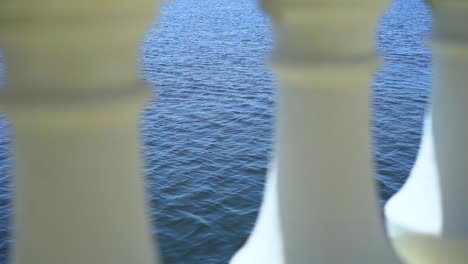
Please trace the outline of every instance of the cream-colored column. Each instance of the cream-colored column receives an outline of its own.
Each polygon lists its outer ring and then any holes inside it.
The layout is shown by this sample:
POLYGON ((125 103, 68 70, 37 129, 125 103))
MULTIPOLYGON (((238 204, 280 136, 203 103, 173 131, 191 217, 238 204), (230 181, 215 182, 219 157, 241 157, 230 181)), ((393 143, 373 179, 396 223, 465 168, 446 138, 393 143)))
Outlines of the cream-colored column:
POLYGON ((386 206, 387 226, 399 253, 409 264, 437 264, 441 263, 460 264, 468 262, 468 156, 466 152, 468 148, 468 107, 466 103, 468 99, 468 27, 468 2, 460 0, 435 0, 430 3, 434 10, 435 27, 432 39, 434 72, 433 90, 431 110, 426 121, 422 143, 418 158, 409 178, 400 192, 391 199, 386 206))
MULTIPOLYGON (((248 244, 235 258, 236 263, 284 263, 293 264, 316 263, 331 264, 354 263, 399 263, 386 238, 379 212, 376 186, 373 172, 369 117, 369 88, 377 60, 374 54, 374 31, 377 19, 388 1, 364 0, 334 0, 322 1, 264 0, 264 7, 272 15, 276 36, 276 47, 272 59, 272 67, 279 77, 278 108, 275 155, 277 162, 277 175, 270 175, 269 181, 277 181, 278 198, 268 185, 265 201, 269 206, 278 199, 280 220, 280 229, 270 225, 271 230, 282 243, 264 238, 263 243, 270 243, 273 247, 282 246, 282 253, 267 252, 268 246, 257 248, 266 252, 255 252, 255 239, 250 239, 248 244), (268 259, 282 254, 281 260, 268 259)), ((276 216, 277 210, 262 209, 260 218, 265 226, 276 216), (270 212, 270 219, 263 214, 270 212)), ((257 226, 252 236, 267 234, 264 228, 257 226)))
POLYGON ((3 49, 8 73, 7 89, 1 96, 2 104, 12 123, 14 147, 16 189, 15 193, 14 242, 12 262, 16 264, 102 264, 157 263, 152 238, 152 234, 146 211, 140 155, 142 151, 138 137, 138 113, 149 94, 137 77, 137 57, 140 38, 153 19, 156 6, 156 0, 15 0, 0 2, 0 44, 3 49))

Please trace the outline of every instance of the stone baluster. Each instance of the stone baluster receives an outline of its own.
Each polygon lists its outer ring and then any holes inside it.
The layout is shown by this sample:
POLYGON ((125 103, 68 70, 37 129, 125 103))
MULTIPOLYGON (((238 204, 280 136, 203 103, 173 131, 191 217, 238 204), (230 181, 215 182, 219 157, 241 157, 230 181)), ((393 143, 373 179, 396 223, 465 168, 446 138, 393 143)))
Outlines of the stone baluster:
POLYGON ((0 2, 0 45, 4 52, 8 75, 7 88, 1 96, 1 104, 11 120, 13 133, 15 166, 14 229, 14 242, 12 262, 16 264, 102 264, 157 263, 157 258, 146 211, 138 134, 138 113, 149 93, 137 77, 137 57, 140 39, 145 29, 153 21, 156 7, 155 0, 10 0, 0 2))
POLYGON ((399 263, 386 238, 378 207, 377 191, 373 173, 369 118, 369 85, 378 60, 374 54, 373 37, 378 16, 388 1, 364 0, 330 0, 326 1, 276 0, 263 0, 263 6, 272 17, 276 34, 275 38, 276 48, 270 62, 279 79, 278 107, 275 154, 277 171, 270 176, 265 199, 258 223, 248 243, 234 258, 232 263, 286 263, 291 264, 314 263, 399 263), (272 222, 278 211, 280 218, 279 224, 272 222), (278 246, 282 246, 282 254, 275 251, 278 246), (266 239, 255 238, 270 233, 266 239))
POLYGON ((459 264, 466 263, 468 258, 468 170, 468 122, 464 122, 468 115, 468 73, 468 2, 461 0, 434 0, 430 2, 434 12, 434 32, 431 40, 434 56, 433 92, 430 111, 426 120, 421 146, 417 160, 409 178, 401 190, 388 203, 386 207, 387 226, 399 253, 408 264, 437 264, 442 263, 459 264))

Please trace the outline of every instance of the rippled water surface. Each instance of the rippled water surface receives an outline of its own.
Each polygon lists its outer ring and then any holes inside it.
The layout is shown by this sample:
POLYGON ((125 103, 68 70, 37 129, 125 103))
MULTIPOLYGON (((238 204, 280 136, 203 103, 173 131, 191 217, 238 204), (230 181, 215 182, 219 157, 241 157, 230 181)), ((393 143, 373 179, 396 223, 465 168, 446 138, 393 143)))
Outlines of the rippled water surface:
MULTIPOLYGON (((142 75, 153 86, 154 98, 142 115, 141 130, 144 136, 144 149, 152 216, 158 221, 155 230, 159 238, 165 263, 225 263, 245 240, 253 225, 261 198, 267 163, 271 153, 275 80, 263 63, 272 46, 270 21, 257 9, 256 2, 249 0, 175 0, 163 9, 159 25, 152 28, 144 40, 141 59, 142 75)), ((379 23, 377 37, 377 48, 386 60, 377 73, 373 83, 374 129, 377 177, 380 184, 383 202, 401 186, 414 161, 420 138, 422 119, 428 99, 430 80, 431 55, 424 45, 424 38, 430 30, 430 13, 420 0, 396 0, 379 23)), ((10 141, 7 122, 2 119, 0 126, 0 233, 1 263, 5 263, 8 239, 10 208, 10 141)), ((3 78, 0 66, 0 83, 3 78)))

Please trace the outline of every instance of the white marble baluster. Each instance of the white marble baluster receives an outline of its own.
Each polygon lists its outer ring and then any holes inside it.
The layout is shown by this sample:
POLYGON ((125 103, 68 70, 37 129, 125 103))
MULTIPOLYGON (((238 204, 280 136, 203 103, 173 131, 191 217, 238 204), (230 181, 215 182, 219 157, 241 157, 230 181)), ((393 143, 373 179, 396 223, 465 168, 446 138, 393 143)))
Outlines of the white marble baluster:
POLYGON ((292 264, 315 263, 339 264, 344 263, 399 263, 386 239, 378 208, 378 200, 372 165, 372 156, 369 120, 369 87, 377 61, 374 54, 373 39, 376 21, 388 1, 362 0, 294 1, 289 0, 264 0, 264 7, 272 15, 276 34, 276 47, 272 59, 272 66, 279 79, 278 108, 275 155, 277 160, 277 172, 270 175, 266 196, 257 225, 247 244, 234 258, 232 263, 285 263, 292 264), (274 219, 278 213, 279 204, 280 223, 276 223, 274 219), (280 246, 282 251, 275 250, 280 246))
POLYGON ((156 0, 15 0, 11 1, 0 1, 0 45, 4 52, 8 73, 7 89, 1 96, 2 106, 11 120, 14 138, 15 178, 16 187, 14 202, 15 212, 12 263, 19 264, 151 264, 157 262, 151 230, 146 211, 138 134, 138 114, 149 93, 137 77, 137 56, 141 37, 154 18, 156 0))
POLYGON ((431 110, 426 121, 421 148, 415 165, 408 180, 401 190, 387 203, 386 212, 388 229, 400 254, 409 264, 437 264, 442 263, 459 264, 466 263, 468 258, 468 128, 466 120, 468 113, 468 37, 468 2, 459 0, 432 0, 431 4, 434 12, 435 26, 432 42, 434 57, 434 77, 431 110))

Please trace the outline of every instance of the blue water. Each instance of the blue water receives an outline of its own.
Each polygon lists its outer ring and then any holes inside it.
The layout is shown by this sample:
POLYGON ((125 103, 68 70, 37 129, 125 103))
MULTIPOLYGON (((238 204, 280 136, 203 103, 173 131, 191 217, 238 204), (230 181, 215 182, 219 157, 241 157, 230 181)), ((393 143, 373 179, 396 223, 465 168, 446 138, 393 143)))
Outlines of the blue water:
MULTIPOLYGON (((272 47, 270 22, 258 9, 254 0, 175 0, 163 9, 159 25, 151 28, 142 45, 141 63, 142 75, 153 87, 154 98, 142 115, 141 130, 144 136, 144 149, 152 217, 157 220, 157 233, 165 263, 225 263, 246 239, 253 225, 261 198, 267 165, 271 150, 275 79, 263 63, 272 47)), ((395 0, 391 8, 380 21, 376 37, 378 50, 386 61, 377 72, 373 83, 374 131, 377 177, 381 186, 382 203, 398 189, 404 181, 414 161, 420 138, 422 120, 429 94, 431 68, 431 55, 423 43, 430 30, 430 12, 421 0, 395 0)), ((2 119, 0 128, 0 263, 5 263, 8 241, 10 208, 10 140, 7 123, 2 119)), ((0 66, 0 83, 3 78, 0 66)))

